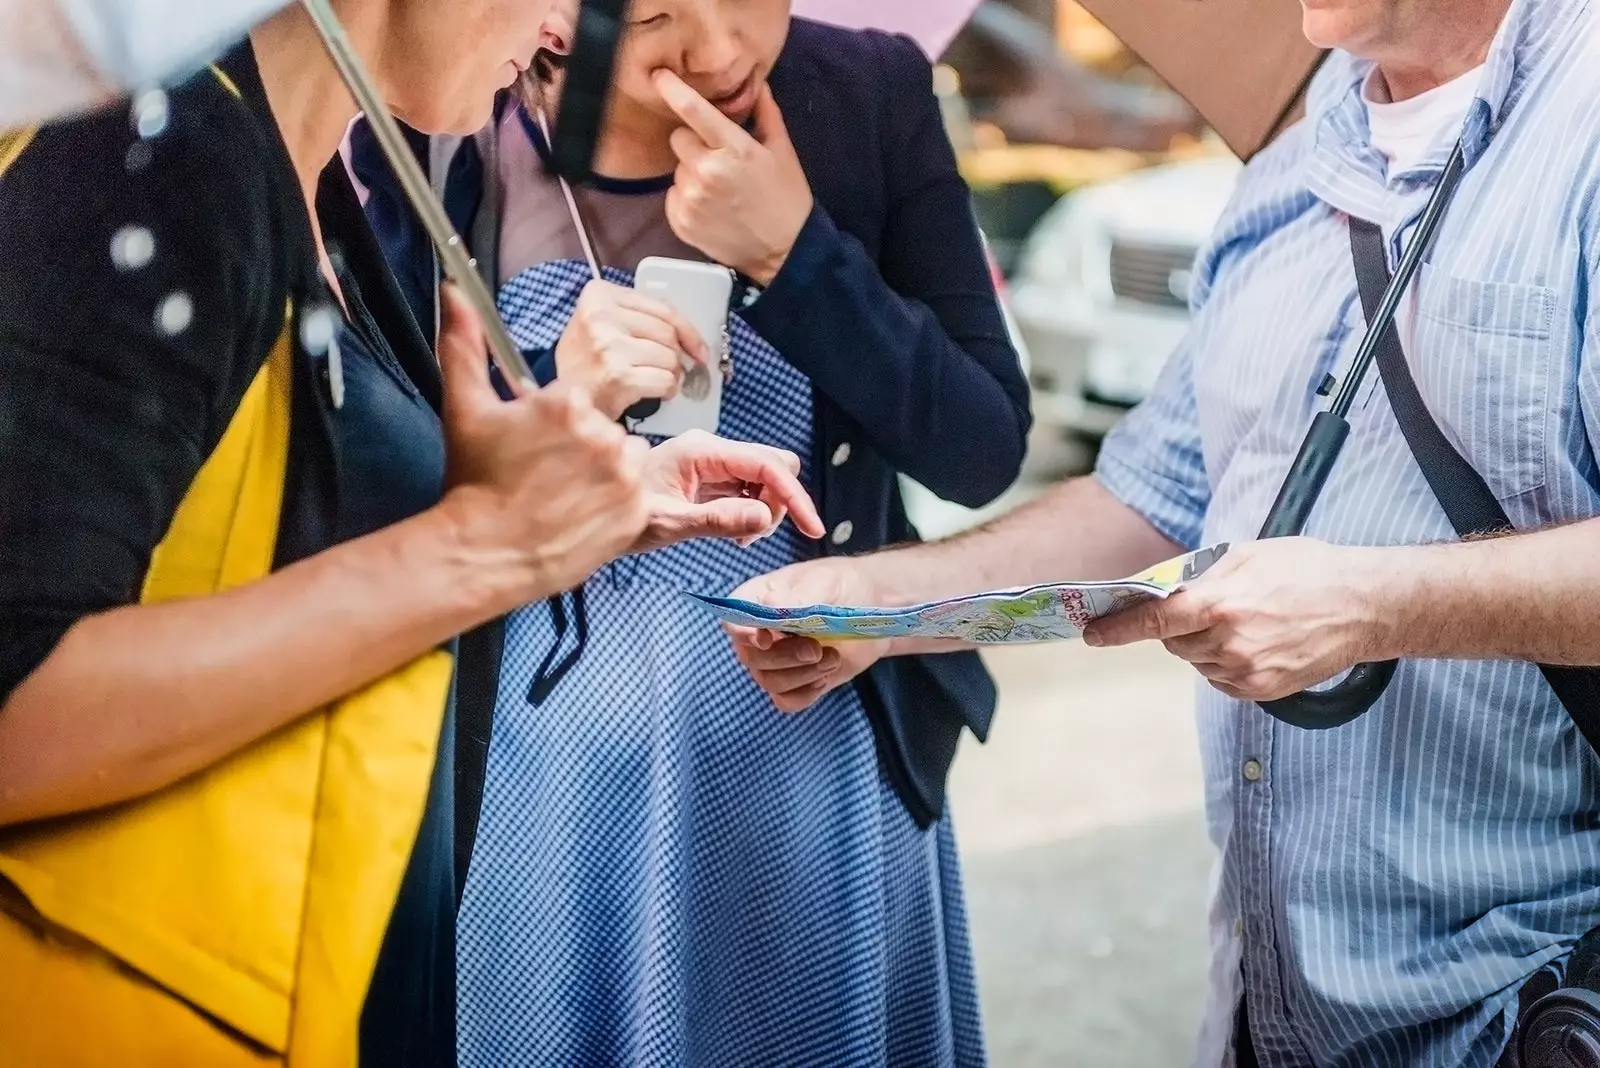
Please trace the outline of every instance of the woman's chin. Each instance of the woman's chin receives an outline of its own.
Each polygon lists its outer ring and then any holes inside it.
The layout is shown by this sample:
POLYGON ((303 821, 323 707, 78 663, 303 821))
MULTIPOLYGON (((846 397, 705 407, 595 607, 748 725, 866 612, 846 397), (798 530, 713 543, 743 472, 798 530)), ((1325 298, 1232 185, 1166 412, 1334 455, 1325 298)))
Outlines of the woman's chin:
POLYGON ((480 103, 463 106, 455 110, 447 110, 438 107, 409 111, 394 110, 394 117, 414 130, 430 136, 443 135, 469 136, 476 133, 490 122, 493 112, 493 94, 480 103))

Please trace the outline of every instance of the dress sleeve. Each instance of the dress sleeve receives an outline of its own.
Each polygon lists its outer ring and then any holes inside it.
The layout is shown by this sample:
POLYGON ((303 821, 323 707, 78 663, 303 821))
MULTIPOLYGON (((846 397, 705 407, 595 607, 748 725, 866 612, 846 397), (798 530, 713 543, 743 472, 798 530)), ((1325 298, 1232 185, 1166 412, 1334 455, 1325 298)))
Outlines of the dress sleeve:
POLYGON ((855 237, 840 230, 821 206, 814 209, 785 265, 766 292, 744 315, 746 320, 868 433, 880 453, 895 467, 950 501, 973 507, 988 503, 1009 487, 1020 471, 1031 421, 1027 383, 1008 335, 973 214, 969 190, 960 174, 941 119, 928 62, 909 39, 881 37, 883 105, 888 211, 879 252, 875 259, 855 237))
POLYGON ((149 142, 139 142, 123 109, 43 130, 0 180, 0 703, 46 658, 69 627, 86 616, 137 601, 152 551, 163 536, 183 495, 219 436, 266 350, 260 338, 274 332, 265 281, 272 222, 262 191, 264 168, 239 110, 198 90, 172 94, 167 130, 149 142))

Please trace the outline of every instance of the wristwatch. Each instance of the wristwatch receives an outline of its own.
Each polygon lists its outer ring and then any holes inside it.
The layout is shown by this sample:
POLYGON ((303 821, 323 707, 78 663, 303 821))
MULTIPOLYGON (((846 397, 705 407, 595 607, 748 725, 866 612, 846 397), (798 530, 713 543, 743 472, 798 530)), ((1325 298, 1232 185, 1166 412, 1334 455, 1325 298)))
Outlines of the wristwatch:
POLYGON ((740 273, 736 273, 736 310, 743 311, 751 307, 764 293, 764 288, 754 281, 740 273))

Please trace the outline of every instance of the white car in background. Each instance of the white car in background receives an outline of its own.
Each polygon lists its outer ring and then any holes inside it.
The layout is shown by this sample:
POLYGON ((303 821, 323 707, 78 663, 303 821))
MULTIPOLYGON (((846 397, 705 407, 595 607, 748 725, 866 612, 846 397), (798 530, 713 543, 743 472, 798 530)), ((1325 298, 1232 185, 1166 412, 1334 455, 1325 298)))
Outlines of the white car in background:
POLYGON ((1161 165, 1077 190, 1062 199, 1044 216, 1026 243, 1012 287, 1012 305, 1030 353, 1034 416, 1041 435, 1059 440, 1098 439, 1131 407, 1147 395, 1159 372, 1187 329, 1189 295, 1196 252, 1209 236, 1230 197, 1242 166, 1234 157, 1221 155, 1161 165))

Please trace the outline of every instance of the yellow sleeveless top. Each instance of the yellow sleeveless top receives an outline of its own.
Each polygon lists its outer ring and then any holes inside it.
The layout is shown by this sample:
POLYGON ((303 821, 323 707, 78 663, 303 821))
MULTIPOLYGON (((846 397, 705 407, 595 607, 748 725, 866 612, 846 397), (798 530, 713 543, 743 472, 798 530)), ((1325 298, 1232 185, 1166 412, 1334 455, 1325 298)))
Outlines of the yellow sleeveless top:
MULTIPOLYGON (((155 795, 103 811, 0 830, 0 1064, 46 1068, 262 1064, 334 1068, 356 1065, 360 1010, 423 812, 453 668, 450 655, 435 651, 327 708, 316 710, 242 752, 155 795)), ((260 579, 271 571, 288 461, 292 348, 287 326, 195 480, 153 556, 143 587, 143 604, 204 596, 260 579)), ((0 135, 0 173, 26 149, 27 134, 0 135)))

